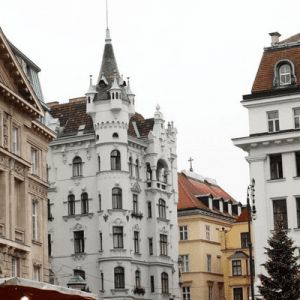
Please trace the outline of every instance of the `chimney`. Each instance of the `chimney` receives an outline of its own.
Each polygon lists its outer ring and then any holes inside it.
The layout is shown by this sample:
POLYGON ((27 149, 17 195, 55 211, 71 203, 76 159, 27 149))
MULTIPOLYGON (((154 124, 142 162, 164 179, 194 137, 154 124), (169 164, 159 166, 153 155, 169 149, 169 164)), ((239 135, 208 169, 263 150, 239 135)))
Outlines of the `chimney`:
POLYGON ((271 36, 271 46, 273 46, 279 43, 279 38, 281 35, 280 33, 276 32, 272 32, 268 34, 271 36))

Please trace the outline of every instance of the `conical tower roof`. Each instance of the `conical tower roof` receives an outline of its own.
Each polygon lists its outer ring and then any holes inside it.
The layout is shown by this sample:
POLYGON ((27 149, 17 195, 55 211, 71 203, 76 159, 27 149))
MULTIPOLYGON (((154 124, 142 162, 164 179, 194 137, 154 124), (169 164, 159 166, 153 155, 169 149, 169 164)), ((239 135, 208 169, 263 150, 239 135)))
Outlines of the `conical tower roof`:
POLYGON ((106 29, 106 34, 105 45, 103 54, 101 67, 100 72, 98 78, 98 84, 103 74, 106 79, 107 79, 108 83, 112 83, 114 79, 115 75, 118 79, 120 77, 118 68, 114 53, 113 47, 111 42, 110 33, 109 29, 106 29))

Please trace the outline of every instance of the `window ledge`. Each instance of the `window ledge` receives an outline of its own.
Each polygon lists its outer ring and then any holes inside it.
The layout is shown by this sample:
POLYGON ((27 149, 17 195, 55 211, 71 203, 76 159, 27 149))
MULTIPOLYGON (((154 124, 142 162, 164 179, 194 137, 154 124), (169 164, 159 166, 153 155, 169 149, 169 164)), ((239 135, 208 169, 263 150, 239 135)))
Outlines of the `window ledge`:
POLYGON ((113 248, 109 250, 112 252, 126 252, 126 249, 122 248, 113 248))
POLYGON ((298 180, 300 180, 300 176, 294 176, 293 179, 298 180))
POLYGON ((128 294, 129 290, 130 289, 120 288, 115 288, 117 289, 112 289, 110 290, 112 294, 119 293, 124 293, 128 294))
POLYGON ((42 242, 36 240, 32 240, 32 243, 39 246, 42 246, 42 242))
POLYGON ((286 178, 280 178, 276 179, 268 179, 267 182, 282 182, 286 180, 286 178))
POLYGON ((298 228, 294 228, 294 231, 300 231, 300 227, 296 227, 298 228))
POLYGON ((168 223, 170 222, 170 220, 166 218, 157 217, 157 221, 160 221, 168 223))
POLYGON ((170 259, 170 256, 163 254, 158 255, 162 258, 169 259, 170 259))
POLYGON ((79 253, 75 253, 71 254, 71 256, 73 259, 74 260, 80 260, 85 258, 87 254, 85 252, 81 252, 79 253))
POLYGON ((87 217, 91 219, 93 217, 94 213, 84 213, 86 214, 81 214, 69 215, 61 217, 65 220, 63 221, 68 221, 68 219, 72 219, 74 218, 75 220, 79 220, 83 217, 87 217))
POLYGON ((139 252, 134 252, 134 255, 140 257, 143 255, 139 252))
POLYGON ((80 176, 72 176, 71 179, 82 179, 83 177, 83 175, 78 175, 80 176))

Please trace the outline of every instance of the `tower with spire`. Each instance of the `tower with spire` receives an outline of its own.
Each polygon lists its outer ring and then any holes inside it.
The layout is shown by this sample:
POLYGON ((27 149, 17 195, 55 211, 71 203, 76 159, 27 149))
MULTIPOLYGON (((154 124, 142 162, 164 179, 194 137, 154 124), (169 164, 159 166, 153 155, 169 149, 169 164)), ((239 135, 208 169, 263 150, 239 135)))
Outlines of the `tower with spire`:
POLYGON ((166 127, 164 117, 158 105, 153 118, 145 119, 142 115, 135 112, 135 96, 131 89, 129 77, 126 82, 120 74, 114 52, 109 29, 107 29, 101 66, 97 81, 90 80, 90 85, 84 98, 71 99, 67 104, 50 103, 52 116, 56 118, 58 138, 52 143, 49 155, 50 207, 54 219, 49 222, 49 234, 53 236, 51 262, 54 282, 63 285, 70 285, 70 278, 64 274, 71 272, 73 282, 77 278, 85 288, 99 294, 100 299, 151 299, 156 300, 179 299, 178 270, 177 182, 176 129, 171 121, 166 127))

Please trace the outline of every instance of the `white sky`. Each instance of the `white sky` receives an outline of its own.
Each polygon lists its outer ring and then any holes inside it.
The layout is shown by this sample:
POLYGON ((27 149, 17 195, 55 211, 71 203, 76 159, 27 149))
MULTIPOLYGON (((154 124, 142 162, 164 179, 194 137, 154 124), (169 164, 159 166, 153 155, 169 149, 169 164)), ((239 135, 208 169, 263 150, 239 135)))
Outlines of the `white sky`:
MULTIPOLYGON (((131 86, 136 95, 136 110, 146 117, 152 117, 158 102, 167 122, 173 120, 178 130, 178 170, 188 169, 190 156, 194 157, 193 170, 205 176, 215 178, 222 187, 239 201, 245 203, 246 189, 249 182, 248 167, 243 151, 234 147, 230 138, 248 135, 248 120, 247 111, 239 104, 243 94, 250 93, 252 85, 264 47, 270 44, 269 32, 279 31, 284 39, 299 31, 299 21, 300 1, 294 0, 226 0, 109 0, 109 22, 114 49, 120 73, 131 77, 131 86)), ((64 103, 71 97, 83 96, 88 87, 90 73, 96 81, 100 67, 105 37, 105 0, 28 0, 24 1, 10 0, 1 2, 0 17, 0 25, 8 38, 41 68, 40 78, 46 102, 57 100, 64 103)))

